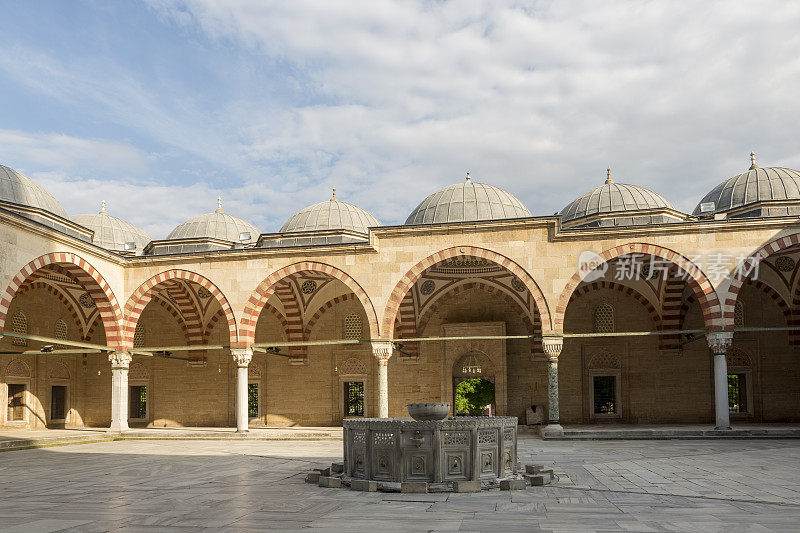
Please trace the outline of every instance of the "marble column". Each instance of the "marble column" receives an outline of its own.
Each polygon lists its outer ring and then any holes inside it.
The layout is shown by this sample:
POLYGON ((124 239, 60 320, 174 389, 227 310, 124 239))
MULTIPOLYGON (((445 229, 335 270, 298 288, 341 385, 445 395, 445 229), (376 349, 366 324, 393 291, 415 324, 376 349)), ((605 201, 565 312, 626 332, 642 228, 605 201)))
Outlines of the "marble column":
POLYGON ((248 405, 248 367, 253 355, 252 349, 248 348, 236 349, 232 348, 231 352, 237 367, 236 399, 235 404, 237 432, 241 433, 248 432, 249 428, 248 405))
POLYGON ((547 337, 542 341, 545 354, 547 358, 548 366, 548 422, 544 429, 545 436, 557 436, 563 434, 563 429, 559 421, 559 402, 558 379, 558 359, 563 347, 563 338, 547 337))
POLYGON ((388 375, 388 361, 393 352, 393 345, 389 342, 373 342, 372 345, 373 354, 377 361, 378 365, 378 418, 389 418, 388 375))
POLYGON ((714 391, 716 426, 716 430, 730 430, 730 415, 728 399, 728 380, 726 355, 732 344, 733 332, 712 332, 707 335, 708 344, 714 358, 714 391))
POLYGON ((128 403, 128 376, 129 366, 132 360, 131 354, 125 352, 110 352, 108 357, 111 364, 112 382, 111 417, 111 424, 108 433, 118 433, 129 430, 128 419, 129 410, 128 403))

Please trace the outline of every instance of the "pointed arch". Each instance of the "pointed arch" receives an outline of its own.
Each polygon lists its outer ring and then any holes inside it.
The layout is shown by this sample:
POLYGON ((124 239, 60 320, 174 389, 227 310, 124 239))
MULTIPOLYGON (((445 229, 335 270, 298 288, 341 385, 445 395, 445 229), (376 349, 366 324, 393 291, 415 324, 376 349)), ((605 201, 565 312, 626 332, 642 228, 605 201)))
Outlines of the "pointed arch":
POLYGON ((724 324, 726 328, 732 328, 734 319, 735 305, 740 290, 745 281, 748 277, 748 265, 751 261, 760 262, 775 253, 790 247, 800 244, 800 233, 793 233, 775 239, 765 244, 740 262, 734 269, 730 276, 730 283, 727 291, 723 297, 723 302, 722 311, 724 324))
POLYGON ((335 267, 327 264, 310 261, 302 261, 282 268, 272 273, 257 286, 252 293, 244 309, 240 324, 239 338, 242 345, 248 345, 254 343, 256 325, 260 314, 267 301, 275 292, 279 282, 289 275, 305 271, 311 271, 323 273, 344 283, 356 296, 364 308, 368 320, 371 338, 377 338, 380 332, 376 314, 372 302, 364 290, 351 276, 335 267))
POLYGON ((388 337, 392 337, 395 320, 402 302, 406 294, 426 270, 437 263, 456 257, 470 256, 485 259, 505 268, 519 279, 531 294, 542 322, 542 328, 545 333, 550 332, 552 325, 550 311, 546 300, 541 290, 531 276, 520 266, 510 259, 496 252, 487 249, 470 246, 459 246, 450 248, 440 251, 425 258, 405 273, 394 288, 388 300, 381 324, 383 334, 388 337))
MULTIPOLYGON (((618 257, 633 254, 640 254, 651 255, 670 262, 676 265, 688 274, 687 281, 696 293, 700 302, 706 327, 712 330, 720 330, 724 328, 721 305, 711 282, 696 264, 675 251, 656 245, 644 243, 629 243, 606 250, 599 255, 603 260, 603 265, 618 257)), ((563 332, 564 316, 570 297, 574 291, 583 281, 580 272, 576 271, 568 281, 559 298, 554 315, 554 326, 559 332, 563 332)))
POLYGON ((101 317, 106 336, 107 345, 113 349, 122 348, 122 334, 123 320, 122 310, 112 290, 101 274, 91 265, 81 257, 72 253, 58 252, 43 255, 26 264, 13 278, 0 299, 0 332, 3 329, 11 302, 22 286, 39 270, 49 265, 56 264, 63 268, 73 276, 84 288, 90 295, 96 306, 101 317))
POLYGON ((123 331, 123 341, 125 348, 133 347, 133 338, 138 321, 144 309, 151 300, 154 292, 170 285, 169 280, 180 279, 195 283, 208 290, 221 306, 227 320, 231 346, 237 345, 238 335, 236 324, 236 320, 231 307, 223 293, 209 280, 203 276, 194 272, 178 269, 173 269, 158 274, 146 281, 135 290, 128 300, 125 306, 125 315, 123 331))

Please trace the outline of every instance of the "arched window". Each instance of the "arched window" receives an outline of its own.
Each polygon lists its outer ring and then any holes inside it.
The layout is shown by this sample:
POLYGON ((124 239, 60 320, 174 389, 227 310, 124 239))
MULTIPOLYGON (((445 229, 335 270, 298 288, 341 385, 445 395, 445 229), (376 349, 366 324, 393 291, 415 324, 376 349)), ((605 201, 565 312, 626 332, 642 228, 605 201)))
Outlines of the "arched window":
POLYGON ((744 327, 744 313, 743 306, 742 302, 737 300, 734 307, 734 327, 744 327))
POLYGON ((610 304, 602 303, 595 307, 593 311, 593 329, 595 333, 612 333, 615 331, 614 316, 614 309, 610 304))
MULTIPOLYGON (((20 311, 15 314, 12 319, 12 332, 20 334, 28 334, 28 327, 27 318, 25 314, 20 311)), ((22 346, 27 346, 27 339, 21 338, 13 338, 12 343, 13 345, 22 346)))
MULTIPOLYGON (((67 325, 64 320, 58 319, 54 325, 54 337, 59 340, 67 340, 68 330, 67 325)), ((62 349, 66 347, 60 344, 56 344, 57 349, 62 349)))
POLYGON ((133 348, 140 348, 145 346, 146 338, 146 333, 144 325, 138 322, 134 333, 133 348))
POLYGON ((354 312, 353 314, 347 315, 344 320, 344 340, 357 340, 361 338, 362 332, 362 320, 360 315, 354 312))

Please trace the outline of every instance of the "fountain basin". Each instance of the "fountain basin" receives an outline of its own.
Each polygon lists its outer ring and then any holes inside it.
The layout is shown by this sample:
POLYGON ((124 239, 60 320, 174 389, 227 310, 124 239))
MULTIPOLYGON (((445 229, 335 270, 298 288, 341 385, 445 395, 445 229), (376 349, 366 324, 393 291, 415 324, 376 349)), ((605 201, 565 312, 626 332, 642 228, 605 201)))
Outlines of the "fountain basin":
POLYGON ((445 483, 455 481, 472 481, 491 482, 517 474, 517 417, 490 417, 478 416, 474 417, 453 417, 440 420, 415 420, 407 418, 379 419, 347 419, 343 421, 344 457, 344 474, 352 478, 391 482, 420 481, 431 483, 445 483))
POLYGON ((450 408, 450 403, 408 403, 407 408, 410 416, 415 420, 421 421, 430 420, 440 420, 444 419, 448 416, 450 408))

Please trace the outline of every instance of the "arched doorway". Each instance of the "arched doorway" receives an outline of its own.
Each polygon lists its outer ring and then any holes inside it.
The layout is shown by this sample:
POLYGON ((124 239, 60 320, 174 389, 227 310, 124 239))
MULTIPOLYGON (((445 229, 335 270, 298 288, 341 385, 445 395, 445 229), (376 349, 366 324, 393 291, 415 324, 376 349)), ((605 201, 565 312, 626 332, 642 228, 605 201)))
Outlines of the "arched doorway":
POLYGON ((492 415, 496 413, 495 390, 495 373, 494 366, 490 358, 481 352, 471 350, 460 357, 455 363, 452 370, 453 412, 455 416, 476 415, 492 415))

